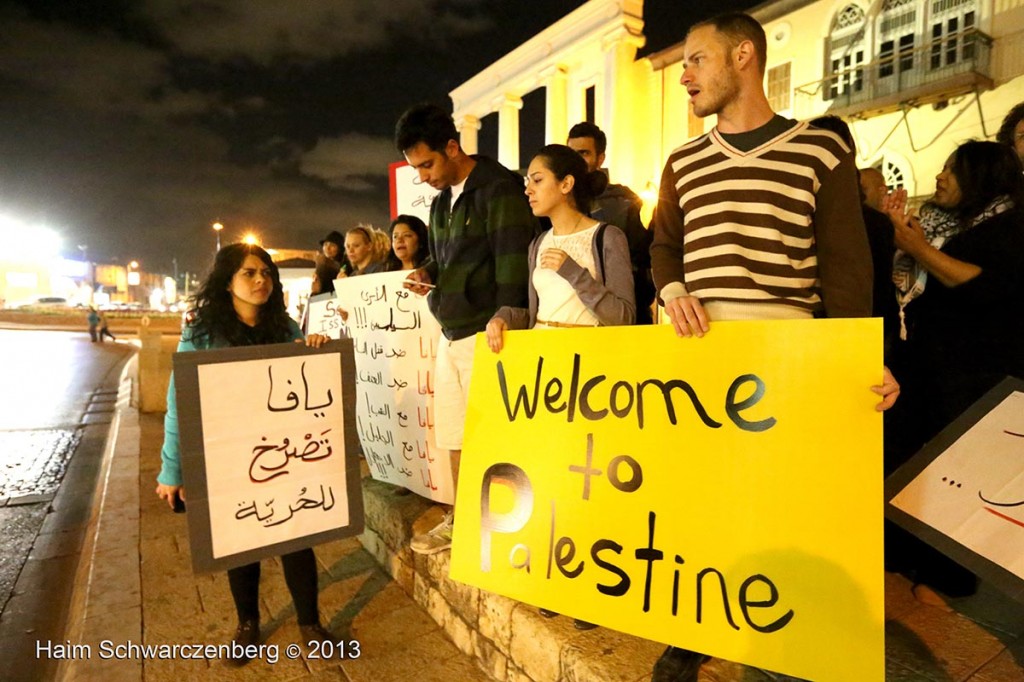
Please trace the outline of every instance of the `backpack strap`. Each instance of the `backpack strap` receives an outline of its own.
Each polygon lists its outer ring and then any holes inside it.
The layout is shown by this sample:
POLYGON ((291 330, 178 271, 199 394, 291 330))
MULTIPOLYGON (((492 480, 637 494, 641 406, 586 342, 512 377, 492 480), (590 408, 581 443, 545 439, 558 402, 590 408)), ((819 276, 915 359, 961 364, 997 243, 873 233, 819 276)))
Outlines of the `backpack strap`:
POLYGON ((600 275, 602 284, 606 284, 605 269, 603 250, 604 234, 608 224, 605 222, 601 223, 595 237, 600 275))

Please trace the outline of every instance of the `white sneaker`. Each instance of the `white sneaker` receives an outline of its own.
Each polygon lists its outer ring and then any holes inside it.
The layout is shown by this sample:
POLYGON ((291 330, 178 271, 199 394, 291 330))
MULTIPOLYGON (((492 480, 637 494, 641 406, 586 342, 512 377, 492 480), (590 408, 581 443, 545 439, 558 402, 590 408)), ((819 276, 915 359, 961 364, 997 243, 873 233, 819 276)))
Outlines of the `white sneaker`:
POLYGON ((451 549, 453 521, 453 512, 447 512, 441 522, 427 533, 415 536, 410 543, 410 547, 414 553, 428 555, 451 549))

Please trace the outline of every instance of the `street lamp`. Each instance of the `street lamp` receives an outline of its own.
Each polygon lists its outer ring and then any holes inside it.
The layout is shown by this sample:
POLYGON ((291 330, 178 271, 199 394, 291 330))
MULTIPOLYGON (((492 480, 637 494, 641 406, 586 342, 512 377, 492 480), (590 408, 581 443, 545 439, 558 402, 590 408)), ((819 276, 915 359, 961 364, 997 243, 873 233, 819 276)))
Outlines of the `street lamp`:
POLYGON ((247 233, 243 238, 243 243, 250 245, 259 245, 260 241, 256 235, 252 233, 247 233))
POLYGON ((219 252, 221 248, 221 241, 220 232, 224 228, 223 224, 219 222, 214 222, 211 228, 215 231, 216 237, 216 251, 219 252))

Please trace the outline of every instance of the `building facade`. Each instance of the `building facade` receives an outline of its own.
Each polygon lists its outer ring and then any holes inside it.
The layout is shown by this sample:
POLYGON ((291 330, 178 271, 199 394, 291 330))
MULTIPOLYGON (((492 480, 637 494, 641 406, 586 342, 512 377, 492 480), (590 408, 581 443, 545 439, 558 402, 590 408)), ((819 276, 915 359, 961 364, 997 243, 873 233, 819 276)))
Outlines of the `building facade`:
MULTIPOLYGON (((923 197, 934 192, 934 177, 957 144, 970 139, 993 139, 1006 112, 1024 98, 1024 0, 773 0, 749 10, 765 27, 769 45, 765 88, 776 112, 804 121, 831 112, 850 122, 858 147, 858 166, 880 168, 891 186, 905 185, 912 196, 923 197)), ((643 0, 591 0, 450 92, 463 147, 475 152, 482 117, 498 112, 499 161, 515 169, 529 161, 518 157, 518 112, 525 94, 544 88, 546 142, 563 142, 571 124, 590 119, 608 134, 607 164, 612 181, 629 185, 649 199, 670 150, 715 126, 715 117, 693 117, 687 94, 681 84, 683 43, 640 58, 635 55, 643 45, 643 0)))

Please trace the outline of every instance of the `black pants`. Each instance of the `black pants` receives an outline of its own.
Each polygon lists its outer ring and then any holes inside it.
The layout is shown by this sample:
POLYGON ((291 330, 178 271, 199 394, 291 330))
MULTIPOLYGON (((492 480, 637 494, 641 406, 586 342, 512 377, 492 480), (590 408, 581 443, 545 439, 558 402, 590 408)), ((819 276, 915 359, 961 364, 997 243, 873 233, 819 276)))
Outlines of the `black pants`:
MULTIPOLYGON (((299 625, 319 625, 317 571, 315 557, 312 549, 307 548, 299 551, 281 556, 286 583, 295 605, 299 625)), ((258 598, 260 575, 260 563, 257 562, 228 570, 229 583, 240 623, 249 620, 259 621, 259 611, 258 598)))

